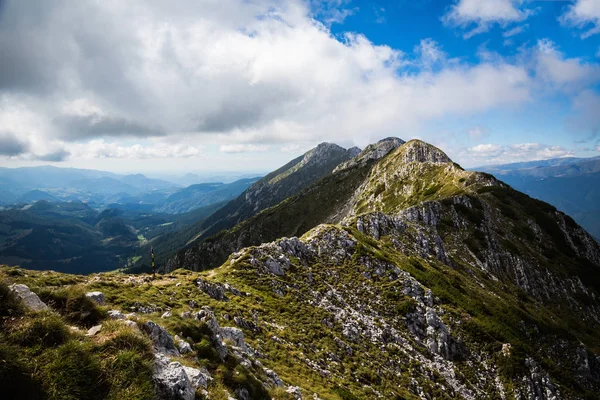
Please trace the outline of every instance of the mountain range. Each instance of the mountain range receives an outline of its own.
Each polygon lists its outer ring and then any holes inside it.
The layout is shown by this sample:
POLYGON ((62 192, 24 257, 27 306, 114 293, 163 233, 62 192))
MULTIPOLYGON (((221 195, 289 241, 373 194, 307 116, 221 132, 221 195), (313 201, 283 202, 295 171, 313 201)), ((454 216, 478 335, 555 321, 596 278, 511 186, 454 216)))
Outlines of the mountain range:
MULTIPOLYGON (((315 151, 254 183, 241 195, 193 227, 199 230, 186 247, 161 265, 164 275, 105 273, 82 276, 7 267, 0 268, 0 322, 0 380, 5 393, 33 398, 286 399, 542 399, 595 399, 600 389, 600 244, 574 220, 553 206, 517 190, 491 174, 464 170, 441 150, 423 141, 388 138, 359 151, 328 144, 318 146, 319 160, 314 160, 315 151), (201 236, 214 227, 220 214, 226 229, 211 236, 201 236)), ((98 221, 82 207, 75 212, 81 220, 98 221)), ((97 226, 99 230, 126 235, 117 225, 97 226)), ((51 208, 45 213, 61 213, 51 208)))
POLYGON ((216 182, 202 183, 197 175, 188 174, 179 180, 193 183, 185 187, 165 180, 149 178, 141 174, 123 175, 102 171, 46 166, 40 167, 0 168, 0 205, 8 206, 42 200, 53 202, 65 202, 69 201, 84 202, 94 208, 100 210, 116 204, 130 208, 136 207, 140 210, 174 214, 183 213, 224 201, 232 200, 259 178, 245 178, 229 183, 216 182))
POLYGON ((595 237, 600 239, 600 157, 588 158, 574 158, 569 157, 556 159, 491 166, 478 167, 476 170, 488 172, 494 175, 516 189, 552 204, 572 217, 595 237))

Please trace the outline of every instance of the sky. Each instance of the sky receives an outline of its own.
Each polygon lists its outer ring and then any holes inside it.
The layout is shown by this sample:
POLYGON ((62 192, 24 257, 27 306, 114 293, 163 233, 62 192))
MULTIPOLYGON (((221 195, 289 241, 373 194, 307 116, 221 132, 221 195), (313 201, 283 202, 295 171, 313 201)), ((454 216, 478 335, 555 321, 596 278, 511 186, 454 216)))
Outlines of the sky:
POLYGON ((586 157, 600 155, 600 0, 393 0, 389 1, 345 0, 78 0, 0 0, 0 167, 47 165, 99 169, 120 172, 174 173, 222 171, 265 172, 276 168, 322 142, 361 147, 388 136, 421 139, 436 145, 464 167, 569 156, 586 157))

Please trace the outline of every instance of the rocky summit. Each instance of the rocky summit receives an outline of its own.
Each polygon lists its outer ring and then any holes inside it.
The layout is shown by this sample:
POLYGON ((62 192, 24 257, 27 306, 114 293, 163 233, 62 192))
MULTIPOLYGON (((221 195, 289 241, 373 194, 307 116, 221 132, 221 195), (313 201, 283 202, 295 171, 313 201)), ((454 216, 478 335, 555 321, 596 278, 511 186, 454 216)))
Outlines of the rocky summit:
POLYGON ((0 374, 4 395, 29 398, 290 399, 532 399, 598 399, 600 382, 600 245, 567 215, 512 188, 488 174, 463 170, 438 148, 417 140, 385 139, 331 168, 331 172, 278 203, 208 240, 204 248, 186 248, 169 272, 158 276, 109 273, 81 276, 5 267, 1 269, 0 306, 2 325, 0 336, 0 374), (207 257, 225 255, 221 266, 208 270, 207 257))

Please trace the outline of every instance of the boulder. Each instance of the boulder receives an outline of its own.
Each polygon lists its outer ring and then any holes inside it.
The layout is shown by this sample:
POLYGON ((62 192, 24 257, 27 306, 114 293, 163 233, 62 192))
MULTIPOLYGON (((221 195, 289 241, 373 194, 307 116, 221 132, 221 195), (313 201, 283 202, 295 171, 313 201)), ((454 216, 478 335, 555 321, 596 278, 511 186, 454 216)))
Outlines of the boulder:
POLYGON ((285 273, 280 263, 271 257, 270 257, 265 261, 265 265, 268 271, 273 274, 277 276, 281 276, 285 275, 285 273))
POLYGON ((170 311, 166 311, 166 312, 162 314, 161 318, 168 318, 172 316, 172 313, 170 311))
POLYGON ((10 286, 11 292, 21 299, 24 305, 28 308, 34 311, 41 311, 49 309, 49 308, 45 303, 41 301, 37 295, 29 289, 27 285, 21 284, 14 284, 10 286))
POLYGON ((86 335, 87 336, 93 336, 100 332, 102 327, 102 325, 96 325, 89 329, 86 335))
POLYGON ((183 366, 184 370, 189 379, 194 390, 200 387, 204 389, 208 388, 208 383, 213 380, 213 378, 205 367, 199 369, 183 366))
POLYGON ((286 393, 288 393, 292 395, 296 400, 301 400, 302 398, 301 388, 294 386, 290 386, 286 389, 286 393))
POLYGON ((278 375, 277 373, 272 370, 268 369, 264 369, 265 374, 273 383, 274 384, 279 387, 283 387, 284 385, 283 381, 281 379, 278 375))
POLYGON ((123 323, 125 325, 131 328, 132 329, 137 333, 141 333, 141 331, 139 327, 135 321, 128 320, 124 320, 123 323))
POLYGON ((116 310, 111 310, 109 311, 108 312, 108 316, 112 319, 121 320, 125 319, 125 317, 120 311, 116 310))
POLYGON ((225 327, 220 329, 220 333, 223 339, 229 340, 234 344, 232 345, 239 348, 246 353, 247 349, 244 339, 244 335, 241 329, 232 327, 225 327))
POLYGON ((193 351, 191 345, 187 342, 176 335, 174 339, 175 343, 181 354, 184 354, 189 353, 193 351))
POLYGON ((205 293, 210 297, 216 300, 224 301, 229 300, 225 294, 225 287, 218 283, 212 283, 205 281, 201 279, 197 279, 196 283, 199 289, 205 293))
POLYGON ((95 292, 90 292, 86 293, 86 297, 90 298, 92 300, 99 305, 105 305, 105 298, 103 293, 98 291, 93 291, 95 292))
POLYGON ((181 355, 179 351, 175 346, 173 338, 163 327, 151 321, 148 321, 142 326, 144 331, 149 335, 153 343, 154 347, 157 352, 169 355, 177 356, 181 355))
POLYGON ((156 354, 153 372, 153 379, 157 390, 158 398, 162 400, 193 400, 195 397, 195 391, 184 367, 178 362, 172 362, 165 356, 161 354, 156 354))

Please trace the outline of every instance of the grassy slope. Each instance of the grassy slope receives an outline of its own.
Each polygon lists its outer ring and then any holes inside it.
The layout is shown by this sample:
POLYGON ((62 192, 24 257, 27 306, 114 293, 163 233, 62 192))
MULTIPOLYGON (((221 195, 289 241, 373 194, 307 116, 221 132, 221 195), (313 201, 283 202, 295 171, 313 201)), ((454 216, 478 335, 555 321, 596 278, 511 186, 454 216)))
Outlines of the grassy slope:
POLYGON ((365 179, 372 164, 369 164, 337 173, 324 178, 300 193, 285 200, 279 204, 264 211, 231 229, 223 231, 216 235, 206 239, 201 243, 194 243, 178 252, 180 265, 197 270, 204 270, 214 268, 223 263, 230 254, 242 248, 274 240, 280 237, 300 236, 307 231, 320 223, 336 220, 335 215, 351 198, 355 192, 365 179), (192 257, 186 255, 187 249, 192 249, 192 257))

